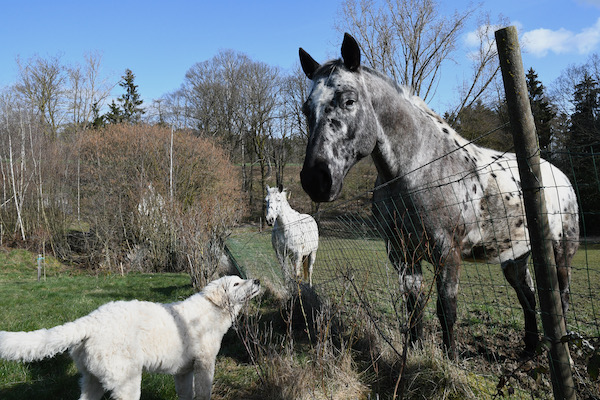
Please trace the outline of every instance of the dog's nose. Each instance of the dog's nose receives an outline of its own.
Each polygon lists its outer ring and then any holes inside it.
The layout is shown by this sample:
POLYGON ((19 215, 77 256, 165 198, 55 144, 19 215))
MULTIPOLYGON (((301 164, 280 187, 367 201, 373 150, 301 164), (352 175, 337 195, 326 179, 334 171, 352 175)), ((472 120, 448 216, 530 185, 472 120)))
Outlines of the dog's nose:
POLYGON ((253 282, 255 285, 260 285, 260 280, 258 279, 254 279, 253 282))

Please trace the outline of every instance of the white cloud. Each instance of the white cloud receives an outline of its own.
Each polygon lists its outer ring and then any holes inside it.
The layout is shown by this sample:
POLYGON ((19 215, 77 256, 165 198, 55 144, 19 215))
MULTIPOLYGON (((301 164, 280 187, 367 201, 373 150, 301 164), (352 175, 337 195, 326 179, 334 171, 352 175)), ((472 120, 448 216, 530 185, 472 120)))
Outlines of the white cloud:
POLYGON ((552 30, 543 28, 525 32, 522 36, 522 44, 524 49, 529 52, 538 57, 544 57, 550 52, 557 54, 566 54, 570 53, 585 54, 593 52, 600 43, 600 17, 592 27, 582 29, 578 34, 563 28, 556 30, 552 30))
POLYGON ((576 2, 580 4, 584 4, 593 6, 599 8, 600 8, 600 0, 577 0, 576 2))

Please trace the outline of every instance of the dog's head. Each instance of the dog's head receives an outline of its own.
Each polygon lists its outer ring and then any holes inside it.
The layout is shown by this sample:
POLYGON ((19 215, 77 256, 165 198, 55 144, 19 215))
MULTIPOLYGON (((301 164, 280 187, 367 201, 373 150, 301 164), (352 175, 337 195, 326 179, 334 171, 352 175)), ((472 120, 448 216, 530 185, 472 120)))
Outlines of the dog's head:
POLYGON ((202 292, 207 299, 217 306, 237 314, 243 304, 258 294, 260 290, 260 281, 257 279, 242 279, 237 276, 225 276, 209 283, 202 291, 202 292))

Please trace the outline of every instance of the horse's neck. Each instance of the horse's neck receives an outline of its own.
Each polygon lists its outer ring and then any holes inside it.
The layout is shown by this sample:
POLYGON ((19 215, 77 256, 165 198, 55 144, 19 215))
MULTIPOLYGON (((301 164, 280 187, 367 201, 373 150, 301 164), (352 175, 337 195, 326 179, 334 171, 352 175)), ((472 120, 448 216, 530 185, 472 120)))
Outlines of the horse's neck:
POLYGON ((295 210, 293 210, 287 201, 282 201, 280 211, 277 217, 277 222, 283 227, 284 227, 291 222, 293 222, 298 214, 295 210))
POLYGON ((427 107, 420 99, 399 91, 395 86, 387 85, 386 89, 378 92, 379 98, 374 99, 380 106, 375 108, 375 112, 378 118, 378 140, 372 155, 374 162, 384 182, 400 176, 406 176, 406 184, 413 182, 417 184, 427 178, 433 178, 429 174, 437 169, 426 167, 434 160, 466 144, 466 140, 461 137, 436 114, 427 107))

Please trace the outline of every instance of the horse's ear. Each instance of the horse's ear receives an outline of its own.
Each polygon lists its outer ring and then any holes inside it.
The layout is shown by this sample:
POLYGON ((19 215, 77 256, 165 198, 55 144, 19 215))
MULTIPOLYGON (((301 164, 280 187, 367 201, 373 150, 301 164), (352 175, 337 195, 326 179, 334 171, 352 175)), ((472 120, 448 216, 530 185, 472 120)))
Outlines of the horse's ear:
POLYGON ((267 193, 270 189, 270 187, 267 183, 266 187, 267 193))
POLYGON ((299 47, 299 55, 302 68, 307 77, 312 80, 316 71, 321 65, 311 57, 306 51, 299 47))
POLYGON ((349 34, 345 33, 341 49, 342 57, 345 65, 348 69, 352 71, 356 71, 360 65, 361 54, 360 53, 360 48, 358 44, 354 38, 349 34))
POLYGON ((285 197, 289 200, 291 197, 291 191, 286 191, 287 196, 285 197))

